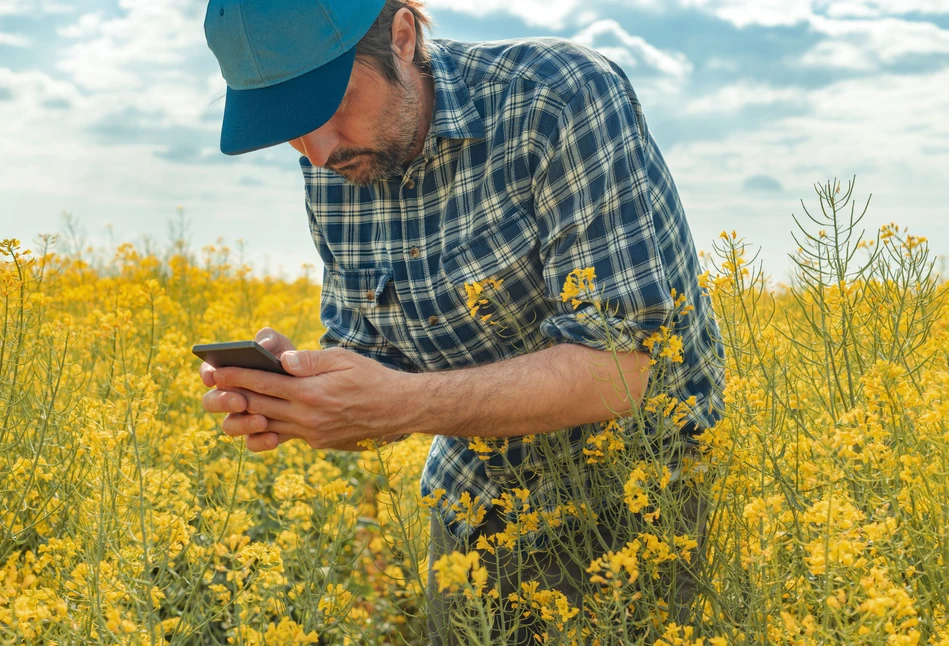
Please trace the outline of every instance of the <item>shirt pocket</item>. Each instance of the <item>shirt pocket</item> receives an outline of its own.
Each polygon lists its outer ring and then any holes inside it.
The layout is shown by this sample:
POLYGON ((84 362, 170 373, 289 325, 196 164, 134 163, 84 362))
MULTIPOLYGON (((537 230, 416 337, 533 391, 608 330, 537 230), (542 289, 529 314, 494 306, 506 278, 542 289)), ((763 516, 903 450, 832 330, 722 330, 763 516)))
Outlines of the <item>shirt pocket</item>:
POLYGON ((521 266, 525 258, 538 244, 538 224, 531 214, 525 212, 515 205, 510 205, 496 222, 464 239, 457 245, 443 252, 439 261, 439 266, 450 285, 462 288, 464 284, 480 281, 490 277, 503 278, 501 274, 512 273, 507 270, 521 266))
POLYGON ((548 314, 551 306, 546 294, 542 264, 539 255, 538 224, 533 215, 513 205, 507 205, 498 217, 497 212, 486 212, 482 216, 491 223, 451 246, 445 245, 439 259, 438 296, 439 309, 448 324, 457 330, 458 338, 471 347, 471 356, 478 358, 477 362, 498 360, 510 356, 517 346, 522 351, 536 350, 544 343, 539 334, 539 324, 548 314), (479 307, 474 317, 465 285, 485 281, 490 278, 501 282, 497 292, 489 288, 499 301, 479 307), (518 331, 514 336, 499 331, 518 331), (481 319, 490 315, 490 322, 481 319))
POLYGON ((395 300, 394 287, 392 283, 393 273, 392 269, 387 267, 374 267, 361 269, 345 269, 339 268, 328 271, 330 279, 334 281, 333 290, 337 296, 340 304, 344 307, 367 313, 371 313, 393 304, 395 300))

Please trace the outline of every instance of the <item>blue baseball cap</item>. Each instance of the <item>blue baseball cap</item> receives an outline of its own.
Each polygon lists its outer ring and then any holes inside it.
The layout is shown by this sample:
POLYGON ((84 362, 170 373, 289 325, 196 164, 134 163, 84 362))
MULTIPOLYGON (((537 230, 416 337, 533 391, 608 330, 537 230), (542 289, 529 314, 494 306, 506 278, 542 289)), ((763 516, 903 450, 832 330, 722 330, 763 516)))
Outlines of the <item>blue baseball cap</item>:
POLYGON ((217 59, 227 86, 220 146, 223 154, 236 155, 287 142, 319 128, 333 116, 346 91, 355 59, 356 44, 366 34, 385 4, 385 0, 210 0, 204 22, 207 43, 217 59))

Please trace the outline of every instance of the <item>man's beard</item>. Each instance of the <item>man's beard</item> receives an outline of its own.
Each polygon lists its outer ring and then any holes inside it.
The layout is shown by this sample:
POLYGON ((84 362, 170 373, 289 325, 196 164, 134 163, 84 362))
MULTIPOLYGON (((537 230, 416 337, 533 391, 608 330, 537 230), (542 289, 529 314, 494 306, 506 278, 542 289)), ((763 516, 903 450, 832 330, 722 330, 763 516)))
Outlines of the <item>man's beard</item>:
POLYGON ((395 175, 402 175, 406 159, 416 147, 419 135, 419 94, 412 85, 395 84, 398 91, 398 100, 386 107, 380 120, 380 124, 389 130, 381 135, 376 148, 350 148, 333 152, 324 166, 342 176, 347 182, 360 186, 368 186, 380 180, 395 175), (361 159, 350 168, 338 168, 357 158, 361 159))

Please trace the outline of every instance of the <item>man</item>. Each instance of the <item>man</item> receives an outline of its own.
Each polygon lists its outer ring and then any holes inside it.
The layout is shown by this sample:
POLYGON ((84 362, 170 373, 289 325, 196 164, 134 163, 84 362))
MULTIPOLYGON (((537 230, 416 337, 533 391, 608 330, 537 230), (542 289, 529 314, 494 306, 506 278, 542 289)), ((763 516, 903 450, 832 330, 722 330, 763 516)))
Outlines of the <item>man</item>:
MULTIPOLYGON (((205 22, 206 36, 228 84, 221 144, 224 154, 239 154, 287 142, 300 153, 310 230, 325 267, 320 317, 327 330, 319 350, 296 350, 290 340, 267 327, 257 335, 294 377, 201 365, 207 411, 228 413, 222 426, 229 435, 244 435, 249 449, 262 452, 296 437, 316 448, 358 450, 363 439, 395 440, 415 432, 434 436, 421 484, 422 494, 444 489, 444 502, 432 515, 432 563, 441 553, 470 548, 479 533, 505 525, 491 502, 510 480, 513 464, 543 475, 545 462, 522 437, 568 428, 568 454, 581 457, 588 425, 636 409, 650 377, 648 338, 672 322, 683 339, 683 362, 674 364, 669 386, 677 399, 696 398, 682 433, 694 433, 716 422, 721 408, 721 351, 713 314, 696 281, 701 268, 672 178, 648 129, 636 95, 621 68, 596 53, 558 38, 468 44, 424 36, 428 20, 419 0, 211 0, 205 22), (509 298, 510 324, 529 333, 514 341, 470 311, 464 285, 499 279, 509 298), (611 305, 610 340, 589 311, 559 298, 565 280, 573 269, 594 268, 597 294, 611 305), (507 438, 507 451, 484 462, 468 443, 474 436, 507 438), (453 510, 466 492, 489 509, 482 523, 467 522, 453 510), (677 321, 675 295, 684 295, 694 311, 677 321), (620 350, 615 361, 608 348, 611 341, 620 350)), ((446 624, 434 611, 429 622, 437 644, 446 624)), ((702 514, 700 500, 682 500, 695 519, 702 514)), ((433 609, 440 603, 431 581, 433 609)))

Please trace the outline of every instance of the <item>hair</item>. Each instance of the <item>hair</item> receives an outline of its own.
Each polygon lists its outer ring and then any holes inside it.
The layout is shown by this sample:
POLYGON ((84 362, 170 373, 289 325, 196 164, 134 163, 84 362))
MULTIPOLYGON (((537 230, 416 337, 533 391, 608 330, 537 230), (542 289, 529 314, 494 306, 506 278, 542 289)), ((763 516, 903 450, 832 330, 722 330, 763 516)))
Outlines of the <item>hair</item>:
POLYGON ((426 37, 423 28, 431 28, 432 20, 424 8, 422 0, 385 0, 385 5, 369 30, 356 45, 356 58, 376 68, 388 82, 402 84, 402 80, 395 62, 395 55, 392 49, 392 25, 396 13, 403 8, 409 9, 414 17, 416 33, 416 43, 413 62, 422 72, 429 72, 429 51, 426 37))

